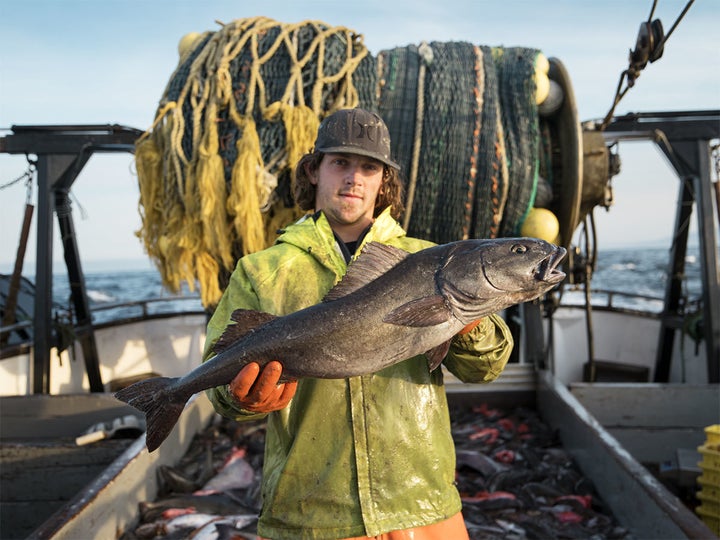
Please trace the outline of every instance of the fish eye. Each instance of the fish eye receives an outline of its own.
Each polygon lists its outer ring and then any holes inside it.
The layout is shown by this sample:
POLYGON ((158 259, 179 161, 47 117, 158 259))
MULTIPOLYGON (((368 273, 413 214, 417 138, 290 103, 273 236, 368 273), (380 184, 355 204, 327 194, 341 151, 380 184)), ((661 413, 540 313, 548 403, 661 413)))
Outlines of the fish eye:
POLYGON ((527 247, 525 245, 521 244, 514 244, 511 248, 511 252, 519 254, 523 254, 527 251, 527 247))

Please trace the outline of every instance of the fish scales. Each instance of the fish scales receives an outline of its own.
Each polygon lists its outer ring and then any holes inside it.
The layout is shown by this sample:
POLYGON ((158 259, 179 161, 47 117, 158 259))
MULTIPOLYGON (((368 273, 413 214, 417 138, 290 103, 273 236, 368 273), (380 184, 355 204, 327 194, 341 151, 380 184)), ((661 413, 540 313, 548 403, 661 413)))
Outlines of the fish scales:
MULTIPOLYGON (((273 359, 280 359, 286 380, 304 377, 329 378, 342 378, 376 372, 385 367, 431 349, 445 341, 464 326, 463 322, 453 318, 432 327, 403 327, 382 321, 386 315, 406 303, 411 294, 423 297, 435 295, 435 284, 425 276, 428 265, 416 264, 406 259, 375 280, 349 295, 323 302, 292 314, 269 321, 263 328, 243 339, 236 340, 218 355, 242 356, 263 365, 273 359)), ((235 314, 242 323, 244 313, 240 311, 235 314)))
POLYGON ((184 376, 176 378, 159 377, 138 382, 116 393, 117 398, 145 412, 147 419, 147 447, 151 451, 158 447, 171 431, 189 398, 195 393, 229 383, 243 366, 254 361, 262 365, 277 359, 283 366, 283 380, 302 378, 343 378, 372 373, 416 355, 427 353, 429 369, 436 369, 446 354, 452 337, 467 324, 512 305, 538 298, 566 277, 557 267, 565 255, 565 249, 537 239, 525 238, 505 238, 489 240, 465 240, 431 247, 413 254, 380 243, 369 243, 348 269, 346 276, 328 294, 323 302, 281 317, 249 310, 237 310, 232 314, 233 322, 214 345, 216 355, 184 376))

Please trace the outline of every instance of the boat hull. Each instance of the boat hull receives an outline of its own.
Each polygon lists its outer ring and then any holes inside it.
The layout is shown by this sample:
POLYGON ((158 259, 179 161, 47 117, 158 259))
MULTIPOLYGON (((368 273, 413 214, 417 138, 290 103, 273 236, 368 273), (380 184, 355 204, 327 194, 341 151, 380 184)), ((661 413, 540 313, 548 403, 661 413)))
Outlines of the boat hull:
POLYGON ((3 431, 0 446, 2 484, 3 538, 70 539, 84 538, 92 529, 95 538, 115 538, 137 520, 138 502, 155 498, 157 491, 156 471, 162 465, 173 465, 183 456, 195 435, 206 427, 216 414, 204 394, 194 396, 162 448, 150 455, 145 448, 145 435, 127 441, 110 440, 74 448, 74 438, 88 422, 110 420, 129 411, 110 394, 88 394, 75 396, 24 396, 20 398, 0 398, 3 431), (44 471, 39 482, 27 486, 27 477, 39 475, 38 470, 26 470, 33 464, 28 458, 37 457, 41 448, 45 449, 42 465, 44 471), (71 479, 63 491, 54 491, 64 480, 71 479), (17 499, 19 493, 24 500, 5 500, 6 496, 17 499), (27 474, 13 474, 24 467, 27 474), (100 457, 112 457, 102 462, 100 457), (19 405, 21 399, 23 403, 21 412, 19 405), (45 432, 46 439, 38 435, 45 432), (84 461, 77 460, 84 454, 84 461))

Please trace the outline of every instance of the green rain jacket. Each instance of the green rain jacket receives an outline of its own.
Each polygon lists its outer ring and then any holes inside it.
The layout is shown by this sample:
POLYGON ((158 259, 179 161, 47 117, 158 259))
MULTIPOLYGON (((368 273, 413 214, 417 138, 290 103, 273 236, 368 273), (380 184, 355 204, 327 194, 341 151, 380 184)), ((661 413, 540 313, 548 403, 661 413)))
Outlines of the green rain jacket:
MULTIPOLYGON (((430 372, 423 354, 371 374, 347 379, 301 379, 287 408, 268 414, 262 490, 263 505, 258 526, 259 535, 274 539, 326 539, 378 534, 439 522, 461 511, 461 502, 455 484, 455 455, 442 370, 430 372)), ((288 227, 271 248, 241 258, 208 327, 204 359, 212 357, 212 346, 228 324, 234 308, 254 309, 282 316, 319 302, 346 272, 346 264, 326 217, 319 212, 288 227)), ((508 328, 500 317, 492 314, 466 336, 456 336, 443 365, 463 382, 484 382, 496 379, 504 368, 514 343, 508 328)), ((412 252, 431 246, 429 242, 408 237, 386 209, 376 220, 362 243, 377 241, 412 252)), ((219 414, 240 420, 264 416, 240 410, 225 385, 207 392, 219 414)))

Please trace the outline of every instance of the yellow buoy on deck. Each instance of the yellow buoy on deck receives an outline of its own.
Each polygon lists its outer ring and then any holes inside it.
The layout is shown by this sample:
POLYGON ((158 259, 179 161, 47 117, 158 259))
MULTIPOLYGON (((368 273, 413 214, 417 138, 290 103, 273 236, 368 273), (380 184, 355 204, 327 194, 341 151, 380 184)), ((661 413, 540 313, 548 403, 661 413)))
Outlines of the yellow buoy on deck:
POLYGON ((559 222, 554 213, 547 209, 543 208, 532 208, 529 212, 521 228, 521 236, 539 238, 551 242, 556 242, 559 234, 559 222))

